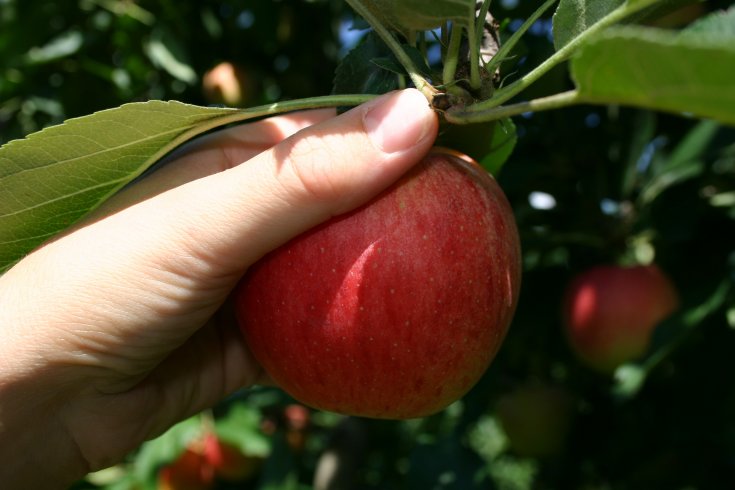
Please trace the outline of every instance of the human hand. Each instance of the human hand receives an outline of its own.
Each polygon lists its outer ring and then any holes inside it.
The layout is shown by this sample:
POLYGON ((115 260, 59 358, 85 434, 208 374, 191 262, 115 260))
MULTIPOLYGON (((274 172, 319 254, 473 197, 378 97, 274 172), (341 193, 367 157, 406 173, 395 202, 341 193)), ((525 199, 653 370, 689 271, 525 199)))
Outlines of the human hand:
POLYGON ((279 117, 218 132, 195 143, 184 155, 113 198, 73 229, 29 255, 0 278, 0 457, 3 462, 0 479, 9 488, 60 488, 89 472, 115 463, 146 440, 156 436, 181 419, 210 406, 238 388, 263 381, 264 375, 245 345, 225 300, 249 265, 289 239, 327 219, 361 205, 396 180, 429 150, 437 133, 437 118, 420 92, 409 90, 387 95, 335 118, 333 111, 314 111, 279 117))

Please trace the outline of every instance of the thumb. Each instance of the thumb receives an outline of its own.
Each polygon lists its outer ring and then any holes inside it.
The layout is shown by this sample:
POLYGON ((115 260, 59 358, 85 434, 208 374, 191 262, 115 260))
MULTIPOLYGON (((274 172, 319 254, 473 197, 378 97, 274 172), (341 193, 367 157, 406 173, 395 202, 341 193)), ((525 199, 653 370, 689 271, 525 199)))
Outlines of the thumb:
POLYGON ((136 212, 142 215, 133 219, 154 227, 151 231, 169 250, 174 244, 181 249, 169 255, 179 259, 183 256, 197 258, 194 267, 204 265, 207 270, 216 274, 239 273, 263 255, 300 233, 334 216, 351 210, 369 200, 396 180, 427 153, 436 137, 438 120, 424 96, 414 89, 387 94, 348 112, 303 130, 244 163, 214 175, 191 182, 143 203, 136 212), (158 216, 159 223, 151 222, 151 216, 158 216), (214 263, 218 270, 210 270, 214 263))

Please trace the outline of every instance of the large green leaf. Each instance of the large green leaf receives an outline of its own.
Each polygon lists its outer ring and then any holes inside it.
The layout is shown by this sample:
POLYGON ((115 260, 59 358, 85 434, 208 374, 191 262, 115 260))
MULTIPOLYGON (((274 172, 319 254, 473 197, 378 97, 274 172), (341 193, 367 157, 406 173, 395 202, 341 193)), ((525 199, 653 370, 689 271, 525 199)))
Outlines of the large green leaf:
POLYGON ((727 124, 735 124, 735 92, 731 89, 735 76, 735 43, 731 36, 698 36, 690 32, 679 33, 658 29, 628 26, 610 29, 583 46, 571 64, 571 71, 582 99, 594 103, 618 103, 677 113, 686 113, 700 117, 714 119, 727 124))
POLYGON ((625 0, 561 0, 553 17, 553 27, 554 45, 557 50, 561 48, 604 17, 624 3, 625 0))
POLYGON ((215 126, 221 125, 238 116, 238 110, 199 107, 176 102, 151 101, 146 103, 134 103, 75 119, 32 135, 25 139, 12 141, 0 148, 0 273, 45 240, 73 223, 141 173, 171 149, 190 138, 215 126))

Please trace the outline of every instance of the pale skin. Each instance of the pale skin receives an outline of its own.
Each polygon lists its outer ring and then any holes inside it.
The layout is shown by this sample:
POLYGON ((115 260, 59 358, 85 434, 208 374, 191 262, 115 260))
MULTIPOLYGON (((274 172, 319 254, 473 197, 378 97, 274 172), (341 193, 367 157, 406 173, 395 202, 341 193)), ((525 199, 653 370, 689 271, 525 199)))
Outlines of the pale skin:
POLYGON ((5 488, 63 488, 87 473, 116 463, 143 442, 158 435, 175 423, 216 403, 234 390, 268 381, 243 342, 227 300, 245 270, 266 253, 321 222, 363 204, 400 177, 426 154, 436 138, 438 121, 424 97, 414 89, 388 94, 339 116, 329 109, 276 117, 218 132, 197 142, 169 164, 114 197, 72 229, 32 253, 0 277, 0 462, 0 480, 5 488))

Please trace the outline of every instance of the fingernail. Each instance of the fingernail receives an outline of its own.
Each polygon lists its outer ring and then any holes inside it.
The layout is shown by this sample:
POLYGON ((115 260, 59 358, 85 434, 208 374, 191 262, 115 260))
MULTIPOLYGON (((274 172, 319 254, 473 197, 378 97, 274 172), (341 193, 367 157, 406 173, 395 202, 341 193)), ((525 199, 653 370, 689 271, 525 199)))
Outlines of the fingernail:
POLYGON ((412 89, 393 93, 377 100, 375 104, 367 110, 363 117, 364 128, 375 145, 386 153, 393 153, 405 150, 419 143, 428 134, 431 123, 427 115, 428 101, 418 90, 412 89))

